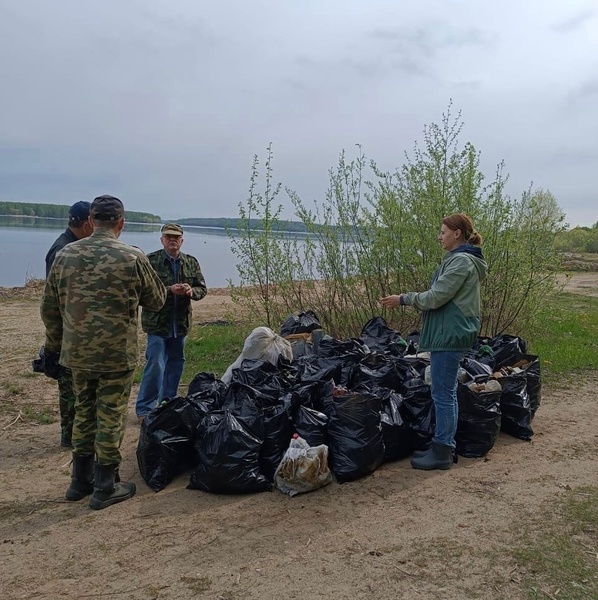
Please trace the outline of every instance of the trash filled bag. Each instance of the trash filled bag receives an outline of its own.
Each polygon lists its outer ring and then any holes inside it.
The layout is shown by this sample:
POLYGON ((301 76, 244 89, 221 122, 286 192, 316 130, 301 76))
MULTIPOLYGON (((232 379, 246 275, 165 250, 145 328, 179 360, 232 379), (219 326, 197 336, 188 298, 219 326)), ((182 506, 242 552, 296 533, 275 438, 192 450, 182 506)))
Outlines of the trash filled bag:
POLYGON ((527 386, 533 418, 541 403, 541 390, 542 386, 541 381, 540 361, 538 356, 526 354, 519 354, 514 356, 504 365, 503 369, 507 368, 507 372, 513 369, 513 372, 524 372, 526 376, 527 386))
POLYGON ((330 456, 330 467, 339 482, 346 482, 360 478, 376 470, 384 461, 384 445, 382 435, 380 411, 381 407, 381 400, 369 391, 363 390, 348 391, 342 388, 336 388, 331 399, 325 403, 324 410, 329 419, 328 428, 328 436, 330 456))
POLYGON ((163 403, 149 413, 142 423, 136 454, 141 476, 150 488, 159 492, 179 474, 194 466, 195 460, 193 441, 196 427, 210 409, 209 405, 187 398, 177 397, 163 403))
POLYGON ((199 372, 195 376, 188 387, 187 396, 192 396, 206 398, 210 397, 216 399, 220 397, 224 392, 226 386, 213 373, 199 372))
POLYGON ((489 341, 490 346, 494 352, 495 369, 499 369, 510 361, 512 357, 518 354, 525 354, 527 351, 527 341, 516 336, 505 334, 500 334, 489 341))
POLYGON ((263 426, 254 420, 234 415, 228 410, 211 412, 204 418, 198 429, 195 446, 198 464, 192 475, 187 488, 216 493, 230 494, 260 492, 270 490, 272 485, 260 472, 259 455, 263 440, 263 426))
POLYGON ((403 402, 403 398, 401 394, 392 390, 383 390, 379 389, 375 391, 381 398, 382 402, 381 419, 381 423, 384 446, 384 461, 393 461, 405 458, 412 454, 414 444, 412 438, 412 433, 401 414, 401 406, 403 402))
POLYGON ((315 330, 322 328, 317 316, 313 311, 308 310, 297 315, 291 315, 286 318, 281 327, 281 336, 285 336, 293 334, 310 333, 315 330))
POLYGON ((500 403, 502 388, 495 380, 488 380, 484 382, 478 381, 467 384, 458 383, 457 394, 459 408, 457 429, 455 437, 456 450, 459 455, 467 457, 481 457, 485 455, 493 448, 501 428, 501 418, 500 403))
POLYGON ((222 377, 222 381, 228 385, 232 377, 232 370, 240 367, 244 359, 263 360, 276 365, 280 356, 284 356, 289 362, 293 357, 291 344, 282 337, 276 334, 268 327, 261 326, 254 329, 245 340, 243 349, 241 353, 234 363, 229 366, 222 377))
POLYGON ((285 395, 279 386, 273 386, 271 381, 258 387, 253 387, 233 380, 227 391, 223 407, 233 412, 235 416, 247 418, 250 422, 259 424, 263 434, 259 455, 260 471, 269 481, 273 481, 274 473, 287 448, 293 433, 293 428, 285 395))
POLYGON ((300 405, 293 419, 293 426, 297 434, 307 442, 310 447, 314 447, 322 445, 327 445, 327 430, 328 418, 324 413, 304 405, 300 405))
POLYGON ((419 450, 425 450, 429 448, 434 434, 435 418, 435 413, 434 404, 431 395, 431 390, 430 385, 425 384, 422 378, 418 378, 405 381, 403 388, 403 399, 399 409, 405 423, 409 428, 411 435, 409 439, 411 443, 410 453, 419 450))
POLYGON ((461 362, 460 367, 464 369, 471 377, 473 379, 482 376, 486 378, 490 377, 493 373, 493 369, 488 365, 473 358, 469 357, 464 357, 461 362))
POLYGON ((324 445, 312 447, 300 436, 294 435, 275 473, 275 485, 283 492, 291 496, 321 488, 332 481, 332 476, 328 464, 328 447, 324 445))
POLYGON ((351 370, 349 388, 357 387, 360 383, 367 385, 371 389, 378 387, 384 387, 392 389, 399 389, 403 378, 401 373, 397 367, 397 361, 393 360, 384 354, 372 353, 367 355, 351 370))
POLYGON ((365 343, 370 350, 377 352, 387 353, 398 356, 402 356, 404 354, 408 344, 401 336, 398 331, 394 330, 388 326, 384 318, 380 317, 374 317, 368 321, 361 331, 360 339, 365 343))
POLYGON ((287 379, 282 371, 267 361, 244 359, 239 369, 234 369, 229 386, 224 395, 223 404, 230 405, 232 400, 235 404, 244 402, 242 397, 248 395, 255 398, 257 392, 265 398, 276 401, 289 390, 293 382, 287 379))
POLYGON ((531 422, 533 415, 529 394, 527 388, 527 378, 525 372, 521 372, 498 378, 498 380, 502 387, 502 392, 500 401, 502 417, 501 424, 501 430, 515 437, 526 441, 531 439, 534 433, 531 426, 531 422))

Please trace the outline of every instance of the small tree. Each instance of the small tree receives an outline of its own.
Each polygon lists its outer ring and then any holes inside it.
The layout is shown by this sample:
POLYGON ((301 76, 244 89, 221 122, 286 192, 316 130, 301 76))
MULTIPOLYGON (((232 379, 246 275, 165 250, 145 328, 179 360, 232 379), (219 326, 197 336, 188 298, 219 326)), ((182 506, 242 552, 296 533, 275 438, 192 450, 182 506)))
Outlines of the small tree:
POLYGON ((405 331, 418 325, 419 314, 411 309, 383 312, 378 299, 392 293, 425 290, 443 255, 437 237, 442 217, 454 212, 467 212, 485 239, 484 250, 489 266, 489 278, 483 289, 482 333, 491 335, 508 330, 521 334, 531 325, 538 308, 556 286, 555 272, 560 259, 554 248, 555 237, 563 228, 564 216, 552 194, 545 190, 528 191, 515 201, 504 194, 506 180, 502 163, 498 165, 493 180, 487 185, 479 166, 479 153, 472 144, 457 145, 462 126, 460 114, 453 118, 450 105, 440 124, 424 128, 424 147, 416 146, 404 164, 393 172, 383 172, 358 149, 357 157, 350 162, 342 152, 337 167, 329 172, 330 184, 323 201, 308 209, 294 190, 286 190, 309 236, 301 241, 277 234, 271 224, 278 219, 281 208, 273 210, 272 203, 280 188, 271 186, 271 147, 266 164, 266 193, 262 196, 255 191, 257 176, 257 156, 254 160, 248 206, 241 207, 241 239, 234 248, 241 260, 239 271, 242 283, 258 288, 255 296, 238 289, 237 299, 247 301, 257 314, 264 314, 269 323, 279 321, 290 313, 313 309, 326 329, 337 337, 357 336, 368 319, 382 313, 396 330, 405 331), (247 229, 247 220, 257 213, 265 215, 263 230, 257 233, 247 229))

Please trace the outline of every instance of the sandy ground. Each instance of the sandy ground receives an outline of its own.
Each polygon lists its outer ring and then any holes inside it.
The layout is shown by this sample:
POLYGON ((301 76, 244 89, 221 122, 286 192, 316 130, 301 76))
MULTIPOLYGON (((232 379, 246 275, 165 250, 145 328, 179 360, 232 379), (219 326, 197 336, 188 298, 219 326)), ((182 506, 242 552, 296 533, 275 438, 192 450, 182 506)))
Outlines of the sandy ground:
MULTIPOLYGON (((219 496, 186 489, 188 475, 182 476, 156 495, 141 479, 134 455, 139 434, 131 401, 121 469, 122 477, 138 484, 135 498, 102 511, 90 511, 86 502, 68 503, 63 498, 70 474, 70 453, 58 447, 59 423, 40 424, 31 411, 56 413, 56 383, 30 372, 30 361, 44 338, 38 311, 39 289, 25 289, 0 291, 0 597, 4 599, 122 598, 127 599, 333 599, 526 598, 525 574, 510 553, 525 523, 541 527, 542 511, 550 510, 559 495, 574 493, 579 486, 595 485, 598 468, 598 418, 595 407, 598 372, 586 374, 566 387, 544 389, 543 402, 534 422, 535 437, 529 444, 502 434, 486 459, 463 459, 448 472, 417 472, 405 460, 385 465, 368 478, 341 485, 335 483, 317 492, 290 498, 277 491, 247 496, 219 496)), ((227 318, 232 305, 225 291, 212 290, 195 313, 198 322, 227 318)), ((581 274, 566 282, 569 290, 598 296, 598 274, 581 274)))

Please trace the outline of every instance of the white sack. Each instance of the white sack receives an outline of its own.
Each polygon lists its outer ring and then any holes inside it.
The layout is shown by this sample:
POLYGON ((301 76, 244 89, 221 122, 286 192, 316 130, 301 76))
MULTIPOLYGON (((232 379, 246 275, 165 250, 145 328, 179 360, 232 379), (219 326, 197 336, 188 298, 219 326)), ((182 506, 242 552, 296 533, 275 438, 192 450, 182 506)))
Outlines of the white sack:
POLYGON ((243 349, 241 353, 234 363, 230 365, 224 374, 221 379, 227 386, 230 382, 232 377, 232 371, 239 368, 244 359, 262 360, 267 361, 275 365, 277 364, 279 356, 283 356, 290 361, 293 357, 292 348, 290 342, 279 335, 275 334, 269 327, 261 326, 254 329, 245 340, 243 349))

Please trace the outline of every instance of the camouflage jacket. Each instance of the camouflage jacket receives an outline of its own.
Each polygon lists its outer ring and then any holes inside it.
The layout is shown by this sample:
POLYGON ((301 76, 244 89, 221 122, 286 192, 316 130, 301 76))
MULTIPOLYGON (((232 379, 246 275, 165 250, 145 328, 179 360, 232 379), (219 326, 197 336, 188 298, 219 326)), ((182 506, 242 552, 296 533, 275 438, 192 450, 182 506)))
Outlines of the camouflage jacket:
POLYGON ((46 282, 41 305, 41 316, 46 328, 45 348, 48 353, 60 351, 60 364, 69 368, 104 372, 129 370, 134 368, 138 359, 138 306, 157 310, 165 303, 166 290, 142 251, 118 240, 111 231, 97 228, 91 236, 69 244, 57 254, 46 282))
POLYGON ((192 311, 191 300, 199 300, 207 295, 207 287, 200 266, 196 258, 188 254, 180 253, 180 261, 178 278, 175 282, 174 273, 166 253, 163 249, 148 254, 147 256, 156 273, 167 289, 167 296, 165 304, 159 311, 149 308, 144 308, 142 312, 142 326, 144 331, 150 334, 171 337, 175 331, 177 336, 186 336, 190 328, 192 311), (176 283, 188 283, 192 289, 191 297, 172 294, 169 287, 176 283))

